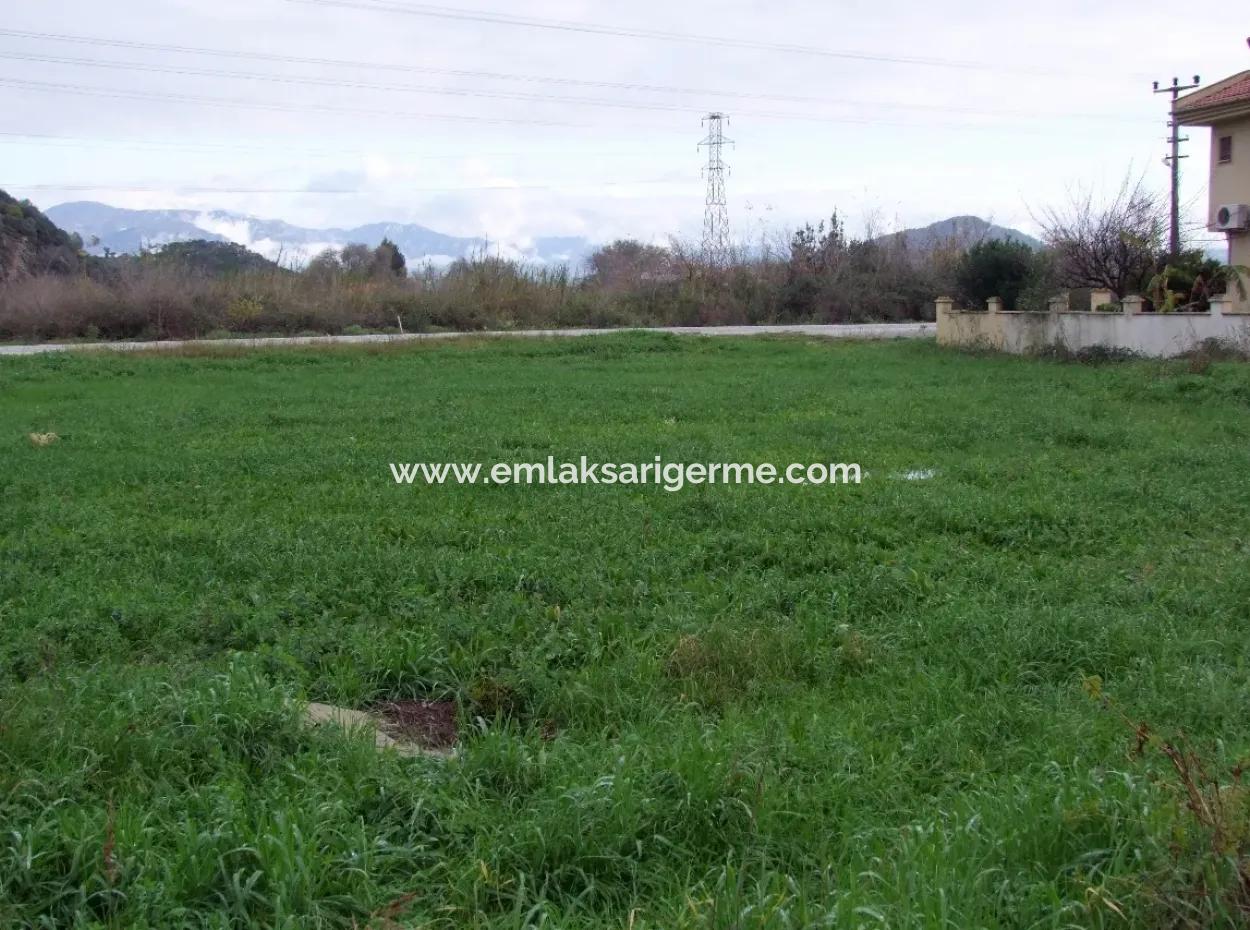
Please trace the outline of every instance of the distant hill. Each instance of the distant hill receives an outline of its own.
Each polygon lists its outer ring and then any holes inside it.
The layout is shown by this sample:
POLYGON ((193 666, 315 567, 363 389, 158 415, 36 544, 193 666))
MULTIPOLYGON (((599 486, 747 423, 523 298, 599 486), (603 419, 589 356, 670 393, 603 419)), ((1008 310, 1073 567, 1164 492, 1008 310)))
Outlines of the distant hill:
POLYGON ((79 257, 81 242, 60 228, 29 202, 19 201, 0 189, 0 282, 19 279, 30 275, 50 273, 72 273, 80 268, 81 262, 79 257))
POLYGON ((891 241, 901 243, 910 251, 929 251, 938 246, 953 245, 966 248, 986 240, 1019 242, 1035 249, 1043 247, 1041 241, 1015 229, 998 226, 977 216, 957 216, 936 222, 924 227, 909 229, 879 237, 877 241, 891 241))
MULTIPOLYGON (((411 269, 428 261, 440 265, 485 252, 502 258, 537 264, 582 266, 595 246, 582 237, 543 237, 513 242, 447 235, 417 224, 375 223, 352 227, 313 228, 221 210, 132 210, 89 201, 60 204, 46 210, 48 219, 81 238, 89 255, 134 254, 191 241, 231 243, 285 266, 300 266, 325 249, 359 242, 374 248, 385 238, 395 243, 407 258, 411 269)), ((956 216, 926 226, 880 236, 877 241, 903 243, 910 251, 923 252, 944 245, 967 247, 985 240, 1011 240, 1040 248, 1038 239, 1014 229, 998 226, 976 216, 956 216)))
POLYGON ((46 212, 55 222, 81 236, 91 254, 132 254, 177 242, 199 240, 235 243, 285 265, 301 265, 322 250, 359 242, 375 248, 385 237, 396 244, 413 267, 428 260, 440 265, 487 250, 502 257, 544 264, 579 264, 593 247, 580 237, 545 237, 522 243, 488 242, 483 238, 450 236, 417 224, 376 223, 350 228, 312 228, 225 211, 163 210, 132 210, 86 201, 66 203, 52 207, 46 212))

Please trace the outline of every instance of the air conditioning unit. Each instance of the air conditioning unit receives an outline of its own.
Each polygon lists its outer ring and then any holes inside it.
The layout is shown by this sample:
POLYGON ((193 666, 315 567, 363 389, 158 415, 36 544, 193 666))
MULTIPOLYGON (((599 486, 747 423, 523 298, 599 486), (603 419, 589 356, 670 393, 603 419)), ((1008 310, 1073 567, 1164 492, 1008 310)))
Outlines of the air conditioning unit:
POLYGON ((1219 206, 1216 212, 1215 223, 1215 229, 1222 231, 1236 231, 1250 229, 1250 204, 1227 204, 1219 206))

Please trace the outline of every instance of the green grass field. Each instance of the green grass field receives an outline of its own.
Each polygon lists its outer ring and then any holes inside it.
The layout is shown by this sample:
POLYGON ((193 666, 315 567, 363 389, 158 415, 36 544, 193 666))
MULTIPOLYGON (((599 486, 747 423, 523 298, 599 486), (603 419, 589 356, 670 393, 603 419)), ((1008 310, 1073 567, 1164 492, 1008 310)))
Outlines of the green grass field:
POLYGON ((952 353, 924 344, 622 337, 179 356, 49 356, 0 362, 0 927, 186 927, 965 928, 1237 926, 1249 810, 1229 771, 1250 745, 1250 366, 1139 362, 1098 366, 952 353), (390 461, 541 461, 548 455, 618 461, 859 462, 869 474, 859 487, 399 487, 390 461), (460 757, 450 762, 377 753, 367 739, 299 724, 303 699, 365 707, 390 697, 452 698, 460 703, 460 757), (1223 801, 1214 825, 1185 807, 1182 781, 1157 740, 1135 755, 1133 728, 1120 713, 1202 756, 1199 795, 1223 801), (37 448, 27 434, 52 431, 60 441, 37 448), (899 480, 911 469, 936 469, 931 480, 899 480))

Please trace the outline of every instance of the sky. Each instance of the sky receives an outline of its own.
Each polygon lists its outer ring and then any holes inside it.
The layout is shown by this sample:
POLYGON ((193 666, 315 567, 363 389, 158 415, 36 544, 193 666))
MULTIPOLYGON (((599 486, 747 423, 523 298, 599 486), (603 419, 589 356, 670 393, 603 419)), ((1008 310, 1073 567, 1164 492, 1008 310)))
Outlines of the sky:
MULTIPOLYGON (((138 208, 223 209, 310 226, 346 227, 376 221, 415 222, 449 234, 522 242, 537 236, 579 235, 592 239, 697 240, 705 207, 701 116, 712 110, 728 113, 727 188, 732 235, 740 241, 772 240, 838 210, 852 234, 891 231, 968 213, 1034 233, 1038 214, 1078 191, 1111 192, 1129 172, 1164 190, 1167 96, 1151 93, 1152 80, 1213 81, 1250 67, 1250 20, 1231 2, 965 0, 940 4, 910 0, 692 0, 623 4, 597 0, 473 0, 446 6, 399 0, 46 0, 9 6, 0 29, 0 186, 43 207, 78 199, 138 208)), ((1182 187, 1187 220, 1200 225, 1205 208, 1208 130, 1192 129, 1182 187)))

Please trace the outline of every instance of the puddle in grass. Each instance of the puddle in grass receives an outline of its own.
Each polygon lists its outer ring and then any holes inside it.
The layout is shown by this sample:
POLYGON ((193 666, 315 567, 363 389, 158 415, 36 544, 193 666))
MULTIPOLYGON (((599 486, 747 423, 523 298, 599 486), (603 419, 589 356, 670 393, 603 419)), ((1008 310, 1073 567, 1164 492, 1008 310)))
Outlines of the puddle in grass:
POLYGON ((890 476, 896 480, 915 481, 929 480, 937 475, 937 470, 932 468, 918 469, 897 473, 890 476))

